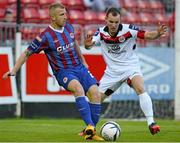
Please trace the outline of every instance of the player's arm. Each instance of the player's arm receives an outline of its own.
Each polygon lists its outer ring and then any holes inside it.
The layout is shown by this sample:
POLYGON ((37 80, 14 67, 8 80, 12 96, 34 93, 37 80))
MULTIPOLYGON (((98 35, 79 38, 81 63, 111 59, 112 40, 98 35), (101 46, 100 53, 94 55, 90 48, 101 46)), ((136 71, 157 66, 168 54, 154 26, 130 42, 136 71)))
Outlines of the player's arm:
POLYGON ((76 39, 75 42, 75 49, 78 55, 78 56, 84 65, 84 66, 88 68, 88 65, 81 51, 78 43, 76 39))
POLYGON ((24 63, 26 62, 30 55, 32 55, 34 53, 38 53, 42 50, 44 49, 42 48, 40 48, 44 42, 46 40, 42 40, 38 35, 31 43, 26 50, 22 53, 21 54, 19 58, 17 60, 12 70, 7 72, 3 75, 4 80, 5 79, 9 76, 15 76, 17 72, 24 63))
POLYGON ((9 77, 10 76, 15 76, 17 72, 20 68, 27 60, 32 53, 32 52, 26 49, 23 53, 21 53, 20 57, 19 57, 14 66, 12 70, 7 72, 3 75, 3 79, 5 79, 9 77))
POLYGON ((168 29, 166 25, 159 25, 156 31, 146 31, 144 35, 144 39, 151 40, 166 36, 167 34, 167 29, 168 29))

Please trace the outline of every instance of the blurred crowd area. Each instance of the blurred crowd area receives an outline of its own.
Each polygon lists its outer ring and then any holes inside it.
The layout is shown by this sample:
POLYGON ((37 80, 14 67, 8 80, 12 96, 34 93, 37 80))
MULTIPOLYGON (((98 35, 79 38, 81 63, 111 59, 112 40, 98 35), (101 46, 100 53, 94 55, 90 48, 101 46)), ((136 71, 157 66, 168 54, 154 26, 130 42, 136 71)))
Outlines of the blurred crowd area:
MULTIPOLYGON (((153 45, 158 46, 162 46, 173 47, 174 43, 174 34, 175 28, 174 24, 175 14, 175 0, 21 0, 21 21, 20 30, 22 33, 22 41, 26 43, 30 41, 46 27, 50 21, 49 20, 48 7, 51 3, 56 2, 60 2, 64 4, 68 10, 68 21, 74 25, 76 32, 76 37, 80 44, 83 44, 83 37, 88 33, 94 33, 98 26, 105 24, 105 12, 108 8, 113 6, 119 8, 121 12, 122 16, 122 23, 134 24, 143 28, 141 29, 155 29, 158 23, 163 23, 169 26, 169 33, 168 37, 162 38, 158 40, 152 41, 148 41, 139 40, 138 42, 140 46, 151 46, 153 45)), ((0 45, 9 46, 8 44, 14 44, 15 33, 16 29, 16 25, 17 7, 16 0, 0 0, 0 45)))

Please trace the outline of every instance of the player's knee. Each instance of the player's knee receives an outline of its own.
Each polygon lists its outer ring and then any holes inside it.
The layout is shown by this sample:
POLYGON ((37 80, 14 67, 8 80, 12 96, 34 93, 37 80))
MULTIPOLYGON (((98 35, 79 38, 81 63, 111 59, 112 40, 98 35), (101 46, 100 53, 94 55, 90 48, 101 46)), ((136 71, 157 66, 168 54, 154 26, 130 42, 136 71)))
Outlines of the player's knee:
POLYGON ((138 95, 139 95, 145 92, 144 88, 141 86, 140 88, 140 86, 135 89, 135 90, 137 94, 138 95))
POLYGON ((85 95, 83 88, 77 86, 77 87, 74 88, 74 93, 76 96, 80 96, 85 95))
POLYGON ((101 97, 99 91, 98 93, 98 89, 97 91, 93 91, 91 94, 92 98, 96 99, 100 99, 101 97))
POLYGON ((81 84, 76 80, 73 80, 69 83, 68 88, 75 96, 80 96, 85 95, 84 89, 83 88, 81 84))
POLYGON ((95 96, 99 93, 98 88, 96 85, 94 85, 90 87, 88 91, 88 94, 95 96))
POLYGON ((99 89, 94 89, 96 88, 93 89, 88 92, 90 96, 91 100, 91 102, 100 102, 101 100, 101 96, 98 90, 99 89))

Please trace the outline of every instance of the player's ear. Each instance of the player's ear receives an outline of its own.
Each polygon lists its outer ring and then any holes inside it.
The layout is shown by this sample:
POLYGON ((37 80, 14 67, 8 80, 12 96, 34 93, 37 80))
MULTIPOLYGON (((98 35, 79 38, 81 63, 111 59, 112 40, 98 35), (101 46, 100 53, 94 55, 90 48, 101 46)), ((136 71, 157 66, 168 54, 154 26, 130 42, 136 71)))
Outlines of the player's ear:
POLYGON ((53 20, 54 22, 55 18, 55 15, 53 10, 50 10, 49 13, 49 15, 52 21, 53 20))
POLYGON ((55 19, 55 16, 53 15, 52 14, 51 18, 54 22, 55 19))

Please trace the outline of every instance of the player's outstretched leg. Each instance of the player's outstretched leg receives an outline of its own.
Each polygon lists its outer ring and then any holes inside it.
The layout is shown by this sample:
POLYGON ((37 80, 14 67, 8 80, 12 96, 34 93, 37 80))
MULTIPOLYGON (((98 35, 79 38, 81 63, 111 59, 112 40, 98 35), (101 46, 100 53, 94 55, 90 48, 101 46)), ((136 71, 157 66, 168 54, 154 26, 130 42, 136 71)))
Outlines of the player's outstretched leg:
POLYGON ((149 129, 152 135, 156 134, 156 133, 160 132, 160 126, 155 123, 151 123, 153 124, 149 125, 149 129))

